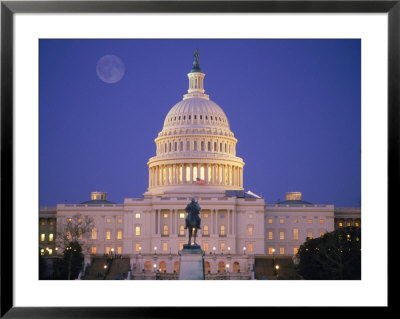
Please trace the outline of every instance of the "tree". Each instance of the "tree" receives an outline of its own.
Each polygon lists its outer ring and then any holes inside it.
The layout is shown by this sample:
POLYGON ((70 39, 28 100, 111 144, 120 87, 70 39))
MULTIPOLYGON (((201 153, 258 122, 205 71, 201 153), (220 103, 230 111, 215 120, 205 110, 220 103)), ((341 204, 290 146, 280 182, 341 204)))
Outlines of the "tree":
POLYGON ((78 214, 70 218, 67 218, 65 222, 57 222, 57 234, 56 241, 57 249, 64 254, 64 262, 59 263, 59 267, 64 268, 63 263, 67 264, 67 278, 68 280, 76 278, 76 268, 79 268, 78 275, 81 268, 83 260, 83 253, 89 253, 89 248, 88 241, 93 228, 94 228, 94 223, 93 219, 87 216, 82 217, 82 215, 78 214))
POLYGON ((319 238, 307 240, 304 244, 300 246, 297 256, 299 259, 298 270, 300 275, 305 279, 328 280, 357 280, 361 279, 361 229, 358 227, 345 227, 325 234, 319 238))

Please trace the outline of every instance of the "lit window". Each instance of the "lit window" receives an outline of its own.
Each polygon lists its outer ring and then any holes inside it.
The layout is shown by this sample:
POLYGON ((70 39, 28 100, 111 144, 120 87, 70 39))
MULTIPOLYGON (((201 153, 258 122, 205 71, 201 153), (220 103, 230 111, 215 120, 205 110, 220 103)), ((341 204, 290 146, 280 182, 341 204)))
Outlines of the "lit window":
POLYGON ((179 213, 179 218, 184 219, 185 217, 185 213, 179 213))
POLYGON ((220 227, 220 235, 225 235, 225 227, 226 226, 222 225, 220 227))
POLYGON ((284 219, 282 218, 279 220, 280 224, 283 224, 284 223, 284 219))
POLYGON ((280 239, 280 240, 284 240, 285 239, 285 235, 284 231, 280 231, 279 235, 280 239))
POLYGON ((71 239, 71 233, 69 230, 67 233, 67 239, 71 239))
POLYGON ((105 253, 108 254, 110 253, 111 249, 111 247, 107 246, 105 248, 105 253))
POLYGON ((53 233, 50 233, 49 235, 49 239, 48 239, 50 242, 54 240, 54 236, 53 233))
POLYGON ((324 232, 322 231, 319 233, 320 235, 321 238, 324 234, 324 232))
POLYGON ((179 243, 179 250, 182 250, 183 248, 184 243, 179 243))
POLYGON ((97 247, 96 246, 92 246, 91 249, 91 254, 96 254, 97 252, 97 247))
POLYGON ((68 218, 66 219, 69 224, 72 220, 72 218, 68 218))
POLYGON ((248 213, 248 218, 251 219, 253 218, 253 214, 251 212, 249 215, 248 213))
POLYGON ((209 235, 209 229, 208 225, 204 225, 203 230, 203 235, 209 235))
POLYGON ((204 251, 208 251, 209 250, 209 246, 208 242, 204 242, 203 245, 203 249, 204 251))
POLYGON ((162 249, 163 251, 167 251, 168 250, 168 246, 167 242, 163 242, 162 245, 162 249))
POLYGON ((355 222, 355 227, 359 227, 359 222, 355 222))
POLYGON ((312 231, 308 231, 307 233, 307 237, 310 239, 314 238, 313 237, 312 231))
POLYGON ((78 239, 82 240, 81 239, 83 238, 82 233, 82 232, 80 229, 78 232, 78 239))
POLYGON ((106 232, 106 239, 109 240, 111 239, 111 232, 112 231, 108 230, 106 232))
POLYGON ((208 216, 208 213, 204 213, 203 216, 203 218, 208 218, 209 214, 208 216))
POLYGON ((223 251, 225 250, 225 242, 220 242, 220 250, 223 251))
POLYGON ((52 249, 48 248, 47 247, 48 254, 51 255, 52 255, 52 249))
POLYGON ((293 222, 293 223, 297 224, 298 223, 298 219, 294 219, 293 222))
POLYGON ((141 215, 140 213, 136 213, 135 216, 136 219, 140 219, 141 215))
POLYGON ((46 224, 46 220, 45 219, 41 219, 40 221, 40 225, 45 226, 46 224))
POLYGON ((298 249, 299 248, 295 247, 293 249, 293 254, 297 254, 298 253, 298 249))
POLYGON ((313 220, 312 222, 312 219, 308 219, 307 222, 308 224, 312 224, 313 220))
POLYGON ((319 222, 320 224, 324 224, 325 220, 324 219, 320 219, 319 222))
POLYGON ((249 225, 251 226, 248 226, 248 236, 253 236, 253 226, 249 225))
POLYGON ((106 223, 111 223, 111 219, 110 218, 106 218, 106 223))
POLYGON ((268 254, 272 255, 273 253, 274 255, 275 249, 273 247, 269 247, 268 250, 268 254))
POLYGON ((135 234, 136 236, 140 236, 141 232, 141 227, 140 226, 136 226, 135 229, 135 234))
POLYGON ((44 249, 41 249, 40 252, 41 255, 44 255, 44 249))
POLYGON ((142 249, 140 249, 140 244, 138 243, 136 243, 135 246, 135 251, 138 252, 142 249))
POLYGON ((117 222, 120 224, 124 221, 123 220, 122 218, 118 218, 117 222))
POLYGON ((163 216, 166 220, 168 217, 168 213, 164 213, 163 216))
POLYGON ((97 239, 97 229, 96 228, 92 228, 91 234, 92 232, 91 237, 93 239, 97 239))
MULTIPOLYGON (((179 235, 182 235, 180 236, 184 235, 184 226, 182 225, 180 225, 179 230, 179 235)), ((204 233, 204 230, 203 231, 204 233)))
POLYGON ((117 254, 122 254, 122 248, 123 247, 119 246, 117 248, 117 254))
POLYGON ((122 239, 122 230, 118 230, 117 233, 117 239, 120 240, 122 239))
POLYGON ((164 225, 163 228, 163 235, 168 235, 168 225, 164 225))
POLYGON ((251 243, 249 243, 247 247, 248 252, 253 252, 253 244, 251 243))
POLYGON ((268 218, 268 223, 271 224, 272 224, 273 220, 270 218, 269 220, 268 218))
POLYGON ((299 230, 298 228, 294 228, 293 231, 293 240, 298 240, 299 238, 299 230))
POLYGON ((54 220, 52 219, 49 220, 49 225, 52 226, 54 225, 54 220))
POLYGON ((347 221, 346 225, 347 227, 351 226, 351 222, 349 221, 347 221))
POLYGON ((280 247, 280 254, 285 254, 285 248, 284 247, 280 247))
POLYGON ((268 238, 269 240, 273 240, 273 233, 274 232, 270 231, 268 233, 268 238))
POLYGON ((339 227, 343 227, 343 223, 341 222, 339 222, 338 225, 339 227))
POLYGON ((45 235, 43 232, 40 236, 40 241, 43 241, 41 242, 45 241, 45 235))
POLYGON ((78 218, 78 222, 79 224, 82 223, 82 218, 78 218))

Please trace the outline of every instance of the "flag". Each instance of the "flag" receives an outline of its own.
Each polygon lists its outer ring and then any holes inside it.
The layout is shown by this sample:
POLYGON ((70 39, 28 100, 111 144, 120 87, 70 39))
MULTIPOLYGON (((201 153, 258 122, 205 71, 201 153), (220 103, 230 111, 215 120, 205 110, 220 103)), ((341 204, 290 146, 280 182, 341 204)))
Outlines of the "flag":
POLYGON ((196 180, 196 184, 205 184, 205 181, 197 177, 196 180))

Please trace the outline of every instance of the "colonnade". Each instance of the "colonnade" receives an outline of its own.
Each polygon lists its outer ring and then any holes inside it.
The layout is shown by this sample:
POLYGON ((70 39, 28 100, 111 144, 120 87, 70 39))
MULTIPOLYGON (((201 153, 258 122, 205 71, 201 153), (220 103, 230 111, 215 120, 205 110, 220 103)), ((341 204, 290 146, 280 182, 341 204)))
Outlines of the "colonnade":
POLYGON ((149 187, 197 183, 215 185, 221 185, 243 187, 243 168, 239 166, 227 164, 189 163, 187 164, 162 164, 149 167, 149 187))

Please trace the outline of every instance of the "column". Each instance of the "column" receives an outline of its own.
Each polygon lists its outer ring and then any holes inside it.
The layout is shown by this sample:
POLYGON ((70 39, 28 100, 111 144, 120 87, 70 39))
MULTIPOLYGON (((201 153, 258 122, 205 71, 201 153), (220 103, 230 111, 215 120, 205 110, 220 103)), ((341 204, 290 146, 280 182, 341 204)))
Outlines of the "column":
POLYGON ((182 183, 186 183, 186 168, 185 164, 182 164, 182 183))
POLYGON ((211 182, 214 186, 216 182, 215 175, 215 164, 211 164, 211 182))
POLYGON ((208 184, 208 171, 209 167, 208 164, 205 164, 204 167, 204 173, 205 171, 204 176, 205 174, 204 178, 205 176, 205 184, 208 184))
POLYGON ((215 235, 215 217, 216 213, 215 209, 213 209, 211 217, 212 229, 212 234, 215 235))
POLYGON ((199 162, 197 165, 197 178, 201 178, 200 169, 201 167, 199 166, 201 166, 199 162))
POLYGON ((171 216, 171 223, 172 225, 171 234, 175 234, 176 225, 175 224, 175 209, 170 210, 172 211, 171 216))
POLYGON ((158 232, 156 233, 161 234, 162 234, 161 223, 161 210, 159 210, 158 213, 158 225, 157 229, 158 227, 158 232))
POLYGON ((236 169, 236 167, 234 166, 232 166, 232 186, 237 186, 235 185, 236 181, 235 175, 236 169))
POLYGON ((152 169, 150 166, 149 168, 148 175, 149 173, 148 178, 148 186, 151 187, 151 181, 152 169))
POLYGON ((194 182, 193 181, 193 165, 194 164, 190 163, 190 183, 194 182))
POLYGON ((156 181, 155 179, 156 183, 157 187, 159 184, 159 165, 157 165, 156 168, 156 181))
POLYGON ((173 166, 173 176, 174 176, 173 180, 173 184, 178 184, 177 171, 177 167, 175 163, 173 166))
POLYGON ((158 211, 157 208, 154 212, 154 224, 155 230, 154 228, 155 234, 158 234, 158 211))
POLYGON ((226 170, 226 165, 222 165, 222 184, 225 185, 226 185, 226 172, 225 174, 226 170))
POLYGON ((230 227, 230 210, 227 210, 227 213, 228 217, 227 215, 228 220, 227 225, 227 235, 230 235, 231 234, 230 227))
POLYGON ((166 170, 166 185, 167 185, 171 184, 169 182, 169 166, 171 166, 167 164, 166 166, 165 164, 166 170))

